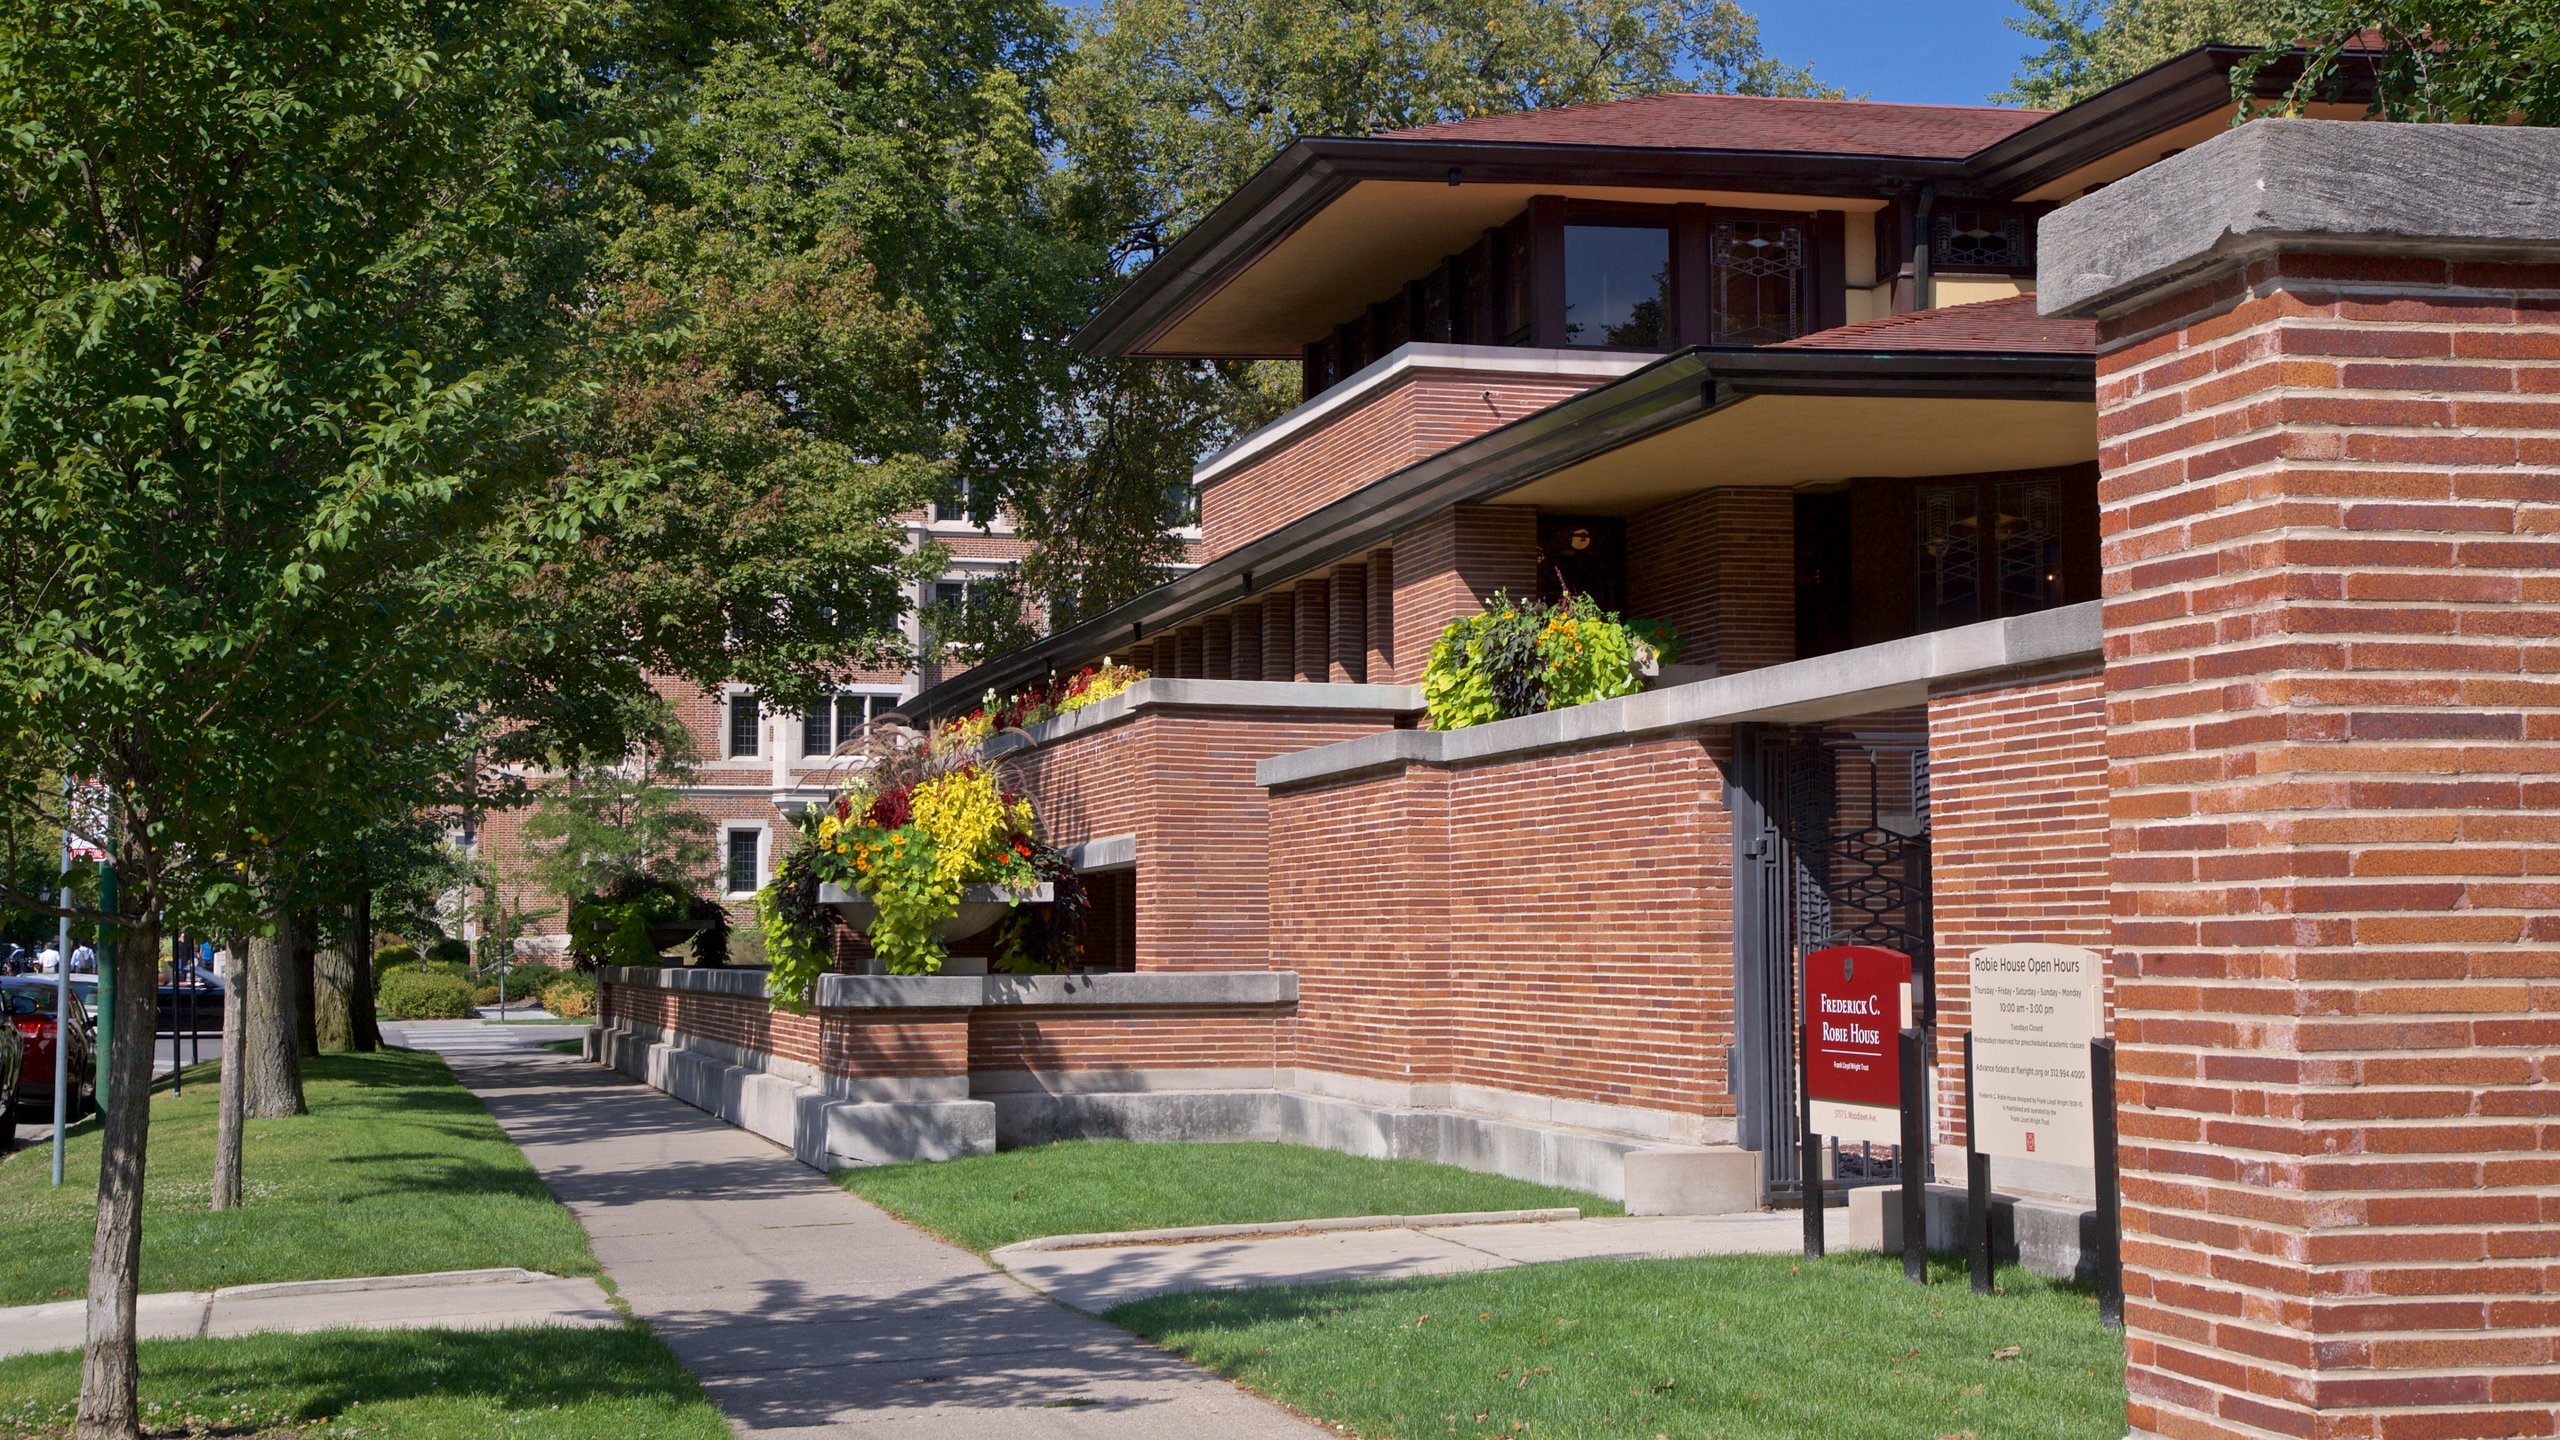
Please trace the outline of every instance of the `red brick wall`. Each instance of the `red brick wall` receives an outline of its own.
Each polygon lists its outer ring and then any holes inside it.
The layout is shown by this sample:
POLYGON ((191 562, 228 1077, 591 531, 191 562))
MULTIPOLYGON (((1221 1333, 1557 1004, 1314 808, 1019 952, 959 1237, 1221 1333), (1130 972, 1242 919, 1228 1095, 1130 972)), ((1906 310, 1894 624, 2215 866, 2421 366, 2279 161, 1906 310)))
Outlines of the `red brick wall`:
POLYGON ((1270 1007, 1070 1007, 1048 1008, 1007 1006, 972 1011, 969 1029, 969 1066, 973 1074, 1086 1072, 1119 1070, 1270 1069, 1277 1064, 1285 1011, 1270 1007))
POLYGON ((1295 1028, 1294 1065, 1398 1083, 1446 1083, 1453 1065, 1448 906, 1453 877, 1449 868, 1446 771, 1416 768, 1358 783, 1281 791, 1271 796, 1269 894, 1272 965, 1298 974, 1300 1023, 1295 1028))
POLYGON ((2110 936, 2109 836, 2103 675, 2093 663, 1942 692, 1927 705, 1933 921, 1938 1000, 1939 1141, 1963 1144, 1963 1040, 1971 1021, 1968 956, 1983 946, 2022 942, 2077 945, 2105 954, 2110 936))
POLYGON ((606 983, 601 988, 601 1023, 650 1025, 663 1035, 694 1038, 807 1064, 829 1076, 856 1079, 921 1078, 1129 1070, 1271 1069, 1277 1064, 1289 1015, 1287 1006, 1016 1007, 897 1010, 818 1010, 804 1016, 774 1010, 763 1000, 606 983))
POLYGON ((806 1064, 831 1075, 876 1078, 959 1076, 965 1074, 969 1058, 966 1011, 817 1011, 804 1015, 775 1010, 765 1000, 609 984, 600 987, 600 1015, 603 1025, 638 1022, 670 1035, 694 1037, 806 1064))
POLYGON ((1268 800, 1253 776, 1259 760, 1392 728, 1387 715, 1147 709, 1118 722, 1046 745, 1012 762, 1031 792, 1044 797, 1044 819, 1060 845, 1131 834, 1138 842, 1130 957, 1137 969, 1259 969, 1268 967, 1268 800))
POLYGON ((1195 558, 1205 562, 1272 532, 1403 467, 1576 395, 1600 382, 1595 378, 1521 377, 1418 370, 1207 486, 1201 493, 1201 545, 1195 558))
POLYGON ((1296 1063, 1307 1068, 1408 1083, 1451 1082, 1601 1104, 1703 1116, 1732 1115, 1723 1058, 1733 1022, 1729 820, 1721 802, 1720 735, 1713 744, 1667 739, 1446 770, 1426 766, 1340 784, 1282 790, 1273 796, 1273 963, 1300 975, 1296 1063))
POLYGON ((2285 255, 2104 325, 2100 368, 2107 688, 2132 1422, 2148 1435, 2550 1436, 2560 1424, 2560 824, 2560 268, 2285 255))
POLYGON ((1432 644, 1452 620, 1482 612, 1485 600, 1499 589, 1517 595, 1535 595, 1538 583, 1537 512, 1525 507, 1459 506, 1397 536, 1392 547, 1392 684, 1418 684, 1432 644))
POLYGON ((1632 618, 1669 621, 1679 638, 1678 662, 1717 665, 1727 672, 1789 661, 1795 657, 1794 496, 1790 490, 1765 488, 1729 488, 1704 491, 1632 516, 1627 521, 1627 614, 1632 618))

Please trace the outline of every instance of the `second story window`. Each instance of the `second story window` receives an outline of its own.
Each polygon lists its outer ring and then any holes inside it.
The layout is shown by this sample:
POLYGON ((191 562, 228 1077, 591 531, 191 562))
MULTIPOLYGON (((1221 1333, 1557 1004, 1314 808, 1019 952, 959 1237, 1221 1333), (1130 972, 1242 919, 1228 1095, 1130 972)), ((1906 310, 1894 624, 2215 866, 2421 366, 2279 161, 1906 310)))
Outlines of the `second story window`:
POLYGON ((1669 343, 1670 232, 1656 225, 1568 225, 1563 228, 1565 316, 1564 337, 1568 345, 1660 349, 1669 343))
POLYGON ((1713 225, 1710 238, 1710 292, 1712 343, 1723 345, 1762 345, 1791 339, 1808 331, 1806 311, 1807 237, 1804 223, 1790 220, 1721 220, 1713 225))
POLYGON ((877 716, 896 707, 898 696, 876 692, 843 692, 803 713, 801 751, 804 758, 824 757, 861 736, 877 716))
POLYGON ((725 756, 732 759, 755 758, 761 753, 761 708, 758 696, 752 692, 738 692, 729 696, 725 740, 725 756))

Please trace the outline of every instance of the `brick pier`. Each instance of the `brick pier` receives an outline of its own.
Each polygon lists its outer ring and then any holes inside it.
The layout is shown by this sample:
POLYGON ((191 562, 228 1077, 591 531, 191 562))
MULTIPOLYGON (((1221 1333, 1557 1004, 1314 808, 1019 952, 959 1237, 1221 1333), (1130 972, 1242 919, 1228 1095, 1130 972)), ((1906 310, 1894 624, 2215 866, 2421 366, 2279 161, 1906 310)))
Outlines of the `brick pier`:
POLYGON ((2043 230, 2044 307, 2099 318, 2106 681, 2131 1396, 2134 1431, 2157 1436, 2462 1437, 2560 1434, 2560 652, 2560 134, 2457 127, 2257 122, 2059 211, 2043 230))

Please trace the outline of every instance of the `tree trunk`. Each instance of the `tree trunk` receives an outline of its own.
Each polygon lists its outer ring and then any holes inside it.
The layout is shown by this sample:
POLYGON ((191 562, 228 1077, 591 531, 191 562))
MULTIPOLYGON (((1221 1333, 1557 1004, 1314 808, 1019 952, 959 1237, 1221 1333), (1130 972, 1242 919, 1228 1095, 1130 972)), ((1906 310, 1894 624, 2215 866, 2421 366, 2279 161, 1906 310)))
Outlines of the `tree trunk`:
MULTIPOLYGON (((126 922, 113 960, 116 989, 109 1056, 110 1092, 101 1128, 102 1150, 86 1311, 86 1344, 76 1431, 77 1440, 135 1440, 138 1435, 138 1375, 135 1328, 151 1077, 154 1056, 159 936, 158 900, 147 881, 134 886, 121 910, 126 922)), ((132 856, 131 836, 139 827, 128 824, 126 855, 132 856)), ((136 866, 137 873, 150 875, 149 866, 136 866)))
POLYGON ((373 932, 371 921, 371 894, 359 897, 350 910, 348 952, 351 976, 350 1035, 349 1049, 359 1053, 371 1053, 381 1047, 372 968, 373 932))
POLYGON ((222 1055, 219 1073, 217 1134, 210 1208, 216 1212, 238 1208, 242 1202, 242 1154, 245 1122, 247 1031, 245 958, 247 941, 235 936, 228 945, 234 959, 227 982, 222 1019, 222 1055))
POLYGON ((320 1051, 347 1051, 357 1048, 353 1042, 354 1022, 354 987, 357 964, 356 948, 360 940, 355 923, 356 907, 347 907, 334 914, 329 940, 314 953, 314 1029, 320 1051))
POLYGON ((298 1055, 304 1058, 315 1058, 321 1053, 317 1025, 317 980, 319 929, 316 911, 302 911, 294 916, 292 957, 294 966, 295 1032, 298 1055))
POLYGON ((306 1114, 300 1071, 293 957, 296 945, 292 912, 279 908, 274 917, 276 935, 251 939, 247 956, 246 1032, 244 1038, 245 1113, 254 1119, 306 1114))

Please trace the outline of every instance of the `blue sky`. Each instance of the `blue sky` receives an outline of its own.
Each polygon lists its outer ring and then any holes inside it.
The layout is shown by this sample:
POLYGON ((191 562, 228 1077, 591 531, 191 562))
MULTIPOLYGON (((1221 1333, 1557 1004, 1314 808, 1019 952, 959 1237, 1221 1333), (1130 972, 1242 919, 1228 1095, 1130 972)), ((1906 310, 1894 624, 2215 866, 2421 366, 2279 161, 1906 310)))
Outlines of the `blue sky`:
POLYGON ((1762 42, 1771 55, 1794 64, 1811 64, 1826 82, 1879 101, 1979 104, 1992 92, 2006 87, 2031 43, 2001 23, 2003 18, 2022 13, 2015 0, 1743 0, 1759 19, 1762 42))

